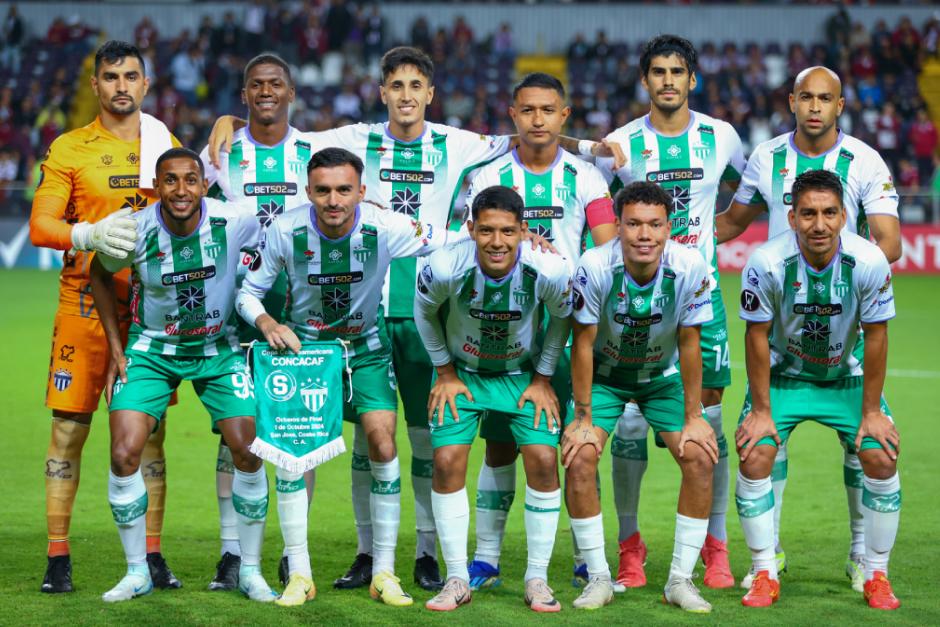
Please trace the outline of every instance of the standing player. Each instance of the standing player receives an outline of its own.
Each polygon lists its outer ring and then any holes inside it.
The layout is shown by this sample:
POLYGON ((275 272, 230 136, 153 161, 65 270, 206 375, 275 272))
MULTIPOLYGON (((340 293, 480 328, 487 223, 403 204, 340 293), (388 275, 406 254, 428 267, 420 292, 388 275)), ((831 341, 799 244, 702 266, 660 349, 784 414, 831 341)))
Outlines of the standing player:
POLYGON ((900 439, 882 395, 887 359, 887 321, 895 316, 890 267, 881 249, 860 236, 844 231, 847 215, 840 176, 824 170, 807 170, 793 181, 789 224, 794 233, 783 233, 756 249, 745 267, 740 315, 747 322, 746 351, 748 390, 735 440, 741 458, 736 491, 737 508, 748 547, 752 553, 754 578, 742 602, 745 606, 766 607, 777 601, 780 591, 774 547, 774 495, 770 481, 777 449, 799 423, 811 419, 836 430, 842 440, 856 449, 863 471, 861 508, 864 522, 864 595, 871 608, 896 609, 900 605, 887 578, 889 556, 896 537, 901 503, 900 485, 896 464, 900 439), (865 336, 863 360, 854 352, 860 324, 865 336))
MULTIPOLYGON (((384 319, 378 315, 386 272, 393 258, 428 253, 446 240, 448 232, 361 201, 366 190, 361 181, 363 164, 355 155, 339 147, 317 151, 309 161, 307 194, 312 203, 293 209, 274 222, 266 234, 260 266, 246 277, 238 298, 238 312, 276 348, 300 349, 299 340, 342 339, 350 342, 349 353, 352 372, 352 401, 346 405, 346 419, 359 420, 368 439, 368 458, 371 471, 372 553, 371 596, 393 606, 412 605, 412 597, 403 591, 393 571, 400 515, 400 473, 395 441, 397 400, 395 376, 384 319), (283 271, 287 274, 290 297, 283 326, 266 311, 261 300, 283 271)), ((307 512, 301 477, 278 468, 279 512, 289 560, 290 581, 279 603, 283 605, 300 605, 315 594, 307 545, 307 512)))
MULTIPOLYGON (((583 237, 587 232, 595 245, 603 244, 616 236, 616 226, 606 181, 597 168, 563 149, 559 144, 559 136, 571 109, 565 104, 565 88, 557 78, 543 73, 526 75, 513 89, 513 103, 509 111, 517 129, 519 145, 509 153, 480 169, 473 181, 467 202, 469 207, 478 192, 496 184, 511 188, 522 196, 524 204, 523 217, 531 231, 553 242, 572 275, 581 252, 583 237)), ((469 568, 471 590, 496 585, 499 581, 499 560, 507 516, 515 494, 517 444, 509 431, 510 416, 484 421, 481 436, 487 440, 486 458, 480 469, 476 502, 476 552, 469 568), (504 425, 504 430, 489 429, 504 425)), ((570 396, 570 360, 566 350, 561 356, 553 384, 563 410, 570 396)))
MULTIPOLYGON (((103 252, 120 257, 133 247, 135 221, 127 219, 131 211, 143 208, 154 195, 146 183, 141 183, 142 123, 140 105, 148 89, 143 60, 137 48, 126 42, 109 41, 97 50, 91 85, 99 103, 99 115, 91 124, 58 137, 52 144, 42 165, 42 177, 34 198, 29 234, 34 245, 66 251, 64 257, 45 404, 52 409, 52 435, 45 462, 46 510, 48 537, 48 563, 41 590, 49 593, 72 591, 69 530, 73 505, 79 482, 82 450, 104 385, 108 362, 107 344, 90 289, 88 274, 93 252, 103 252)), ((181 585, 165 563, 160 547, 165 497, 164 421, 159 428, 146 442, 141 463, 149 496, 147 518, 147 559, 155 586, 175 589, 181 585)), ((127 329, 128 273, 117 276, 120 326, 125 334, 127 329)), ((151 144, 179 145, 163 126, 161 138, 148 130, 144 139, 151 144)), ((143 172, 144 181, 152 178, 152 173, 143 172)))
POLYGON ((260 557, 268 499, 266 474, 261 460, 248 451, 255 434, 253 384, 231 321, 241 246, 257 246, 261 228, 251 214, 205 197, 207 185, 199 156, 186 148, 172 148, 158 157, 154 182, 161 199, 134 216, 141 236, 129 258, 118 261, 101 254, 92 262, 91 281, 112 356, 108 373, 111 434, 111 469, 107 493, 128 564, 127 574, 102 597, 107 602, 125 601, 150 592, 153 586, 145 562, 144 515, 148 500, 140 468, 143 446, 165 411, 171 395, 183 380, 190 380, 212 419, 232 448, 235 476, 233 488, 242 558, 238 586, 252 601, 274 601, 274 594, 261 576, 260 557), (130 266, 132 270, 132 323, 125 350, 119 328, 113 272, 130 266))
POLYGON ((572 532, 588 568, 589 581, 573 606, 593 610, 611 602, 613 587, 604 551, 603 526, 596 480, 598 460, 607 439, 623 413, 625 404, 632 399, 678 463, 682 474, 677 511, 673 559, 663 599, 689 612, 709 612, 711 608, 690 580, 705 540, 712 497, 713 467, 720 453, 714 431, 702 417, 700 327, 711 319, 709 268, 699 253, 669 239, 672 196, 654 183, 635 181, 617 193, 613 204, 620 217, 619 238, 582 254, 574 281, 572 370, 573 411, 569 411, 561 448, 566 472, 565 491, 572 532))
POLYGON ((570 296, 570 270, 561 258, 519 245, 526 227, 523 199, 509 187, 494 186, 481 190, 473 200, 468 228, 473 239, 434 253, 419 275, 414 307, 416 325, 437 373, 426 405, 434 449, 432 505, 448 579, 442 591, 425 605, 430 610, 449 611, 471 601, 467 553, 469 506, 465 486, 469 451, 482 416, 489 414, 485 420, 501 421, 521 450, 526 473, 525 524, 528 547, 525 601, 536 612, 557 612, 562 608, 547 583, 547 570, 554 544, 561 503, 557 457, 560 405, 550 382, 569 334, 570 296), (543 306, 550 320, 541 343, 537 340, 543 306))
MULTIPOLYGON (((878 153, 865 143, 840 131, 836 124, 844 104, 839 77, 827 68, 818 66, 805 69, 797 76, 789 101, 796 120, 796 130, 758 145, 752 154, 730 209, 716 218, 717 241, 724 242, 740 235, 759 214, 765 211, 769 213, 769 239, 790 230, 787 215, 791 206, 791 189, 795 177, 809 170, 824 169, 839 174, 845 193, 843 201, 847 214, 846 231, 873 238, 890 263, 900 259, 901 245, 897 195, 889 169, 878 153)), ((862 502, 862 466, 849 441, 844 452, 844 475, 852 536, 846 570, 854 588, 861 593, 864 582, 862 559, 864 551, 864 531, 862 502)), ((786 570, 786 558, 779 542, 779 526, 788 466, 786 443, 778 448, 772 476, 775 501, 774 526, 777 569, 786 570)), ((741 581, 744 588, 750 587, 751 573, 741 581)), ((861 344, 855 348, 861 358, 861 344)))
MULTIPOLYGON (((650 113, 615 131, 607 139, 628 148, 627 164, 618 171, 614 187, 634 181, 658 182, 672 197, 671 236, 674 241, 699 251, 709 267, 713 319, 701 326, 703 370, 702 393, 705 417, 716 433, 721 453, 715 468, 714 490, 708 532, 702 554, 705 567, 704 585, 714 588, 726 588, 735 584, 728 563, 726 518, 730 477, 726 441, 723 434, 721 401, 724 388, 730 384, 730 362, 725 309, 718 281, 714 227, 715 202, 722 182, 736 188, 745 164, 740 138, 728 123, 688 109, 688 94, 696 85, 697 52, 689 41, 672 35, 662 35, 648 41, 640 59, 642 82, 651 99, 650 113)), ((645 585, 646 548, 639 533, 637 514, 641 480, 647 466, 647 424, 631 403, 618 425, 612 445, 614 494, 619 518, 620 562, 617 581, 628 588, 645 585)))

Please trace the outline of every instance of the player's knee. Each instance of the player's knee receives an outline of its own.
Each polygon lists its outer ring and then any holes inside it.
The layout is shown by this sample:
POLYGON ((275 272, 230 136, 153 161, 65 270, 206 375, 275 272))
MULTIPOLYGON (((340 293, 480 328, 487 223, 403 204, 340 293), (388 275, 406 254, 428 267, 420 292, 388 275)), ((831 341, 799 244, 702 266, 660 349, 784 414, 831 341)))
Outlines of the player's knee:
POLYGON ((525 466, 527 482, 532 488, 541 491, 551 491, 557 489, 558 484, 557 457, 556 451, 553 447, 541 446, 539 447, 531 447, 531 450, 525 452, 526 461, 525 466))
POLYGON ((684 476, 689 477, 706 479, 711 477, 714 468, 714 464, 704 449, 696 444, 685 445, 683 457, 679 459, 679 465, 684 476))
POLYGON ((117 441, 112 443, 111 452, 111 467, 115 474, 119 476, 126 476, 136 472, 140 465, 141 451, 130 445, 130 443, 122 441, 117 441))
POLYGON ((777 451, 776 447, 767 445, 763 445, 752 448, 746 460, 740 462, 739 469, 742 475, 747 478, 753 480, 762 479, 770 475, 772 470, 777 451))
POLYGON ((232 442, 229 445, 232 455, 233 464, 238 471, 247 472, 256 472, 261 466, 261 460, 249 450, 250 443, 242 441, 232 442))
POLYGON ((861 463, 864 475, 872 479, 882 480, 891 478, 897 472, 896 461, 891 459, 884 449, 878 448, 876 449, 865 449, 859 453, 859 459, 861 463))
POLYGON ((369 446, 370 450, 370 460, 381 462, 389 462, 395 458, 397 451, 394 440, 390 437, 377 437, 370 440, 369 446))
POLYGON ((53 410, 52 417, 61 420, 66 420, 86 425, 90 425, 92 420, 92 413, 69 412, 58 410, 53 410))
POLYGON ((578 452, 568 467, 566 475, 566 481, 578 486, 585 484, 596 490, 597 455, 595 449, 591 446, 584 446, 578 452))

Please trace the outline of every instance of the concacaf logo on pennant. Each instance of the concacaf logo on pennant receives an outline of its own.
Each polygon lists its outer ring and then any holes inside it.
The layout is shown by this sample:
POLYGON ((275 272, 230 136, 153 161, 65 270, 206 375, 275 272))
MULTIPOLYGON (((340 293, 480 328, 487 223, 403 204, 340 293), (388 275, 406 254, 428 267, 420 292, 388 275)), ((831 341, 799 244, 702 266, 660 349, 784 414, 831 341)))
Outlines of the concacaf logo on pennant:
POLYGON ((342 436, 342 421, 344 397, 343 375, 349 376, 348 355, 345 343, 338 341, 303 342, 299 353, 274 350, 265 342, 253 342, 248 350, 256 393, 257 413, 255 422, 256 438, 250 447, 251 453, 290 472, 303 473, 345 452, 346 448, 342 436))

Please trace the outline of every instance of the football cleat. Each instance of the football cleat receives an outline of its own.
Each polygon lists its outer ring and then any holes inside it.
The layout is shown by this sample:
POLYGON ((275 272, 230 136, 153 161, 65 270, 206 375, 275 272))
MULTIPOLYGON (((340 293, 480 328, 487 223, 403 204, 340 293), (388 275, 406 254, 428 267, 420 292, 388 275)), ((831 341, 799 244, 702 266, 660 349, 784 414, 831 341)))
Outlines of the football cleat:
POLYGON ((633 588, 645 586, 647 582, 644 568, 647 556, 647 548, 638 531, 619 544, 619 564, 616 582, 626 588, 633 588))
POLYGON ((136 597, 148 594, 153 591, 153 584, 149 572, 146 568, 130 568, 116 586, 102 595, 103 602, 118 602, 130 600, 136 597))
MULTIPOLYGON (((780 551, 775 554, 775 558, 777 567, 778 577, 787 572, 788 566, 785 551, 780 551)), ((749 571, 741 581, 740 586, 742 589, 749 590, 756 572, 755 567, 752 565, 749 571)))
POLYGON ((52 557, 47 557, 47 568, 41 586, 41 592, 46 593, 63 593, 73 591, 71 573, 72 573, 70 557, 69 554, 52 557))
POLYGON ((182 587, 182 583, 178 580, 168 566, 165 559, 160 552, 147 553, 146 558, 153 586, 160 589, 177 589, 182 587))
POLYGON ((717 589, 721 589, 733 587, 734 579, 729 566, 727 543, 716 538, 708 533, 701 552, 702 560, 705 566, 705 572, 703 582, 706 587, 717 589))
POLYGON ((780 589, 779 581, 770 578, 768 571, 763 570, 755 573, 749 591, 742 599, 742 605, 749 607, 769 607, 779 599, 780 589))
POLYGON ((239 572, 239 581, 238 588, 249 600, 265 603, 274 601, 278 596, 268 585, 263 577, 259 566, 246 566, 242 565, 239 572))
POLYGON ((863 556, 849 556, 846 561, 845 570, 847 576, 850 580, 852 589, 858 592, 864 592, 864 587, 865 581, 863 560, 863 556))
POLYGON ((573 568, 572 586, 576 588, 583 588, 589 583, 590 577, 589 577, 586 563, 579 564, 581 565, 575 564, 573 568))
POLYGON ((548 613, 559 612, 562 606, 554 596, 553 590, 549 587, 544 579, 538 578, 529 579, 525 584, 525 592, 524 599, 526 604, 534 611, 542 613, 548 613))
POLYGON ((354 561, 347 572, 341 577, 334 581, 333 587, 337 589, 353 589, 369 585, 372 579, 372 569, 373 559, 370 554, 360 553, 355 557, 354 561))
POLYGON ((371 581, 370 590, 370 596, 376 600, 381 600, 384 604, 396 607, 401 607, 413 605, 413 599, 410 594, 404 592, 400 584, 400 579, 389 572, 383 571, 373 576, 371 581))
POLYGON ((484 561, 478 560, 472 560, 468 566, 470 590, 475 591, 488 588, 495 588, 501 584, 500 571, 498 567, 495 567, 484 561))
POLYGON ((872 579, 864 582, 864 598, 867 600, 869 607, 876 609, 891 610, 899 608, 901 604, 893 592, 892 587, 884 572, 880 571, 874 571, 872 579))
POLYGON ((467 582, 455 577, 451 577, 446 581, 442 590, 425 604, 426 609, 434 611, 451 611, 456 609, 460 606, 471 602, 472 598, 470 588, 467 582))
POLYGON ((414 569, 414 583, 424 590, 435 591, 440 591, 443 587, 443 582, 441 578, 437 560, 432 555, 424 554, 421 558, 416 559, 414 569))
POLYGON ((277 605, 286 607, 303 605, 307 601, 313 600, 316 596, 316 588, 313 580, 299 573, 294 573, 289 576, 287 585, 281 595, 274 601, 277 605))
POLYGON ((239 579, 238 575, 241 563, 241 557, 225 551, 216 566, 216 574, 214 578, 210 583, 208 587, 209 591, 228 590, 234 590, 238 587, 239 579))
POLYGON ((602 607, 611 603, 614 592, 612 583, 609 577, 599 577, 595 576, 590 578, 579 596, 573 601, 572 606, 577 609, 594 610, 602 607))
POLYGON ((711 605, 701 596, 698 590, 689 578, 677 577, 670 576, 664 589, 663 598, 664 602, 675 606, 685 611, 695 613, 709 613, 712 609, 711 605))

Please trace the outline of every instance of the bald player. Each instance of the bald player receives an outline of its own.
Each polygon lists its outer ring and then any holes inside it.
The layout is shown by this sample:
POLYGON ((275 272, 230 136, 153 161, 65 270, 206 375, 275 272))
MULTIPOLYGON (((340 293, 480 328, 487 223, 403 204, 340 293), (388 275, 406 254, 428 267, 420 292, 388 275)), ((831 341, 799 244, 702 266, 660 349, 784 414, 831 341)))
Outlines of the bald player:
MULTIPOLYGON (((752 153, 730 208, 715 219, 719 244, 735 238, 762 212, 769 212, 769 239, 790 230, 787 216, 792 204, 791 188, 796 177, 807 170, 826 170, 839 174, 844 190, 843 200, 847 216, 844 232, 854 233, 873 240, 891 263, 901 258, 901 245, 897 193, 887 166, 877 151, 860 140, 842 132, 836 124, 844 106, 840 79, 831 69, 820 66, 804 69, 796 78, 788 101, 796 119, 796 129, 758 145, 752 153)), ((852 539, 845 571, 855 590, 861 591, 865 580, 861 561, 864 554, 864 536, 862 514, 862 467, 853 448, 846 445, 844 456, 844 476, 849 508, 852 539)), ((785 445, 779 447, 772 474, 775 503, 775 549, 778 570, 786 570, 786 556, 779 543, 779 526, 782 498, 787 476, 787 451, 785 445)), ((858 357, 863 357, 861 338, 854 349, 858 357)), ((752 578, 750 573, 740 584, 748 589, 752 578)), ((757 281, 757 276, 745 276, 745 282, 757 281)))

